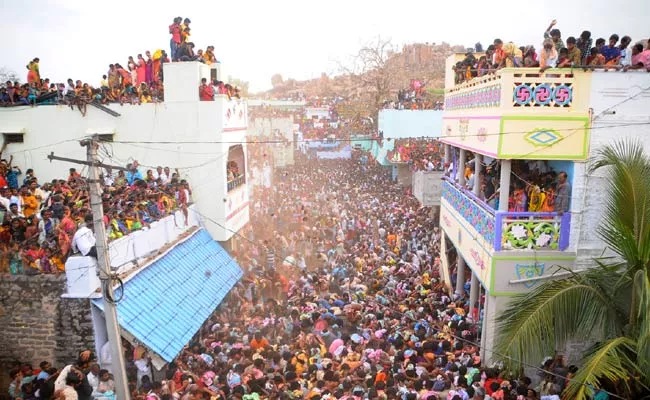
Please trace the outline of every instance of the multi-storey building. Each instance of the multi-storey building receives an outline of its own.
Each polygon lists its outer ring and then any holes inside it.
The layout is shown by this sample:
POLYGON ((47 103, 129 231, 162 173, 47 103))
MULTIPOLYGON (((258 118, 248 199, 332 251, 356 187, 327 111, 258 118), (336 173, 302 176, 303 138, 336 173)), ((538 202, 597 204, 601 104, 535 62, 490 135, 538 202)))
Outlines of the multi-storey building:
POLYGON ((47 157, 52 151, 56 155, 82 159, 86 158, 85 148, 79 146, 78 140, 88 135, 99 134, 104 141, 105 161, 110 164, 124 164, 136 160, 140 162, 142 175, 148 169, 154 169, 158 166, 178 168, 180 175, 192 183, 192 195, 199 213, 205 217, 205 226, 216 241, 227 241, 249 221, 248 207, 249 199, 245 183, 247 170, 245 161, 248 114, 246 101, 221 95, 216 96, 215 101, 200 101, 198 90, 202 78, 212 79, 220 75, 216 69, 198 62, 164 63, 164 102, 135 105, 108 104, 101 109, 88 106, 85 116, 74 106, 52 105, 0 108, 0 138, 6 147, 3 157, 14 156, 14 164, 35 170, 40 182, 67 177, 71 164, 48 161, 47 157), (227 169, 236 164, 241 176, 229 183, 227 169))
MULTIPOLYGON (((605 208, 604 200, 608 185, 604 172, 590 173, 589 159, 604 145, 620 139, 631 138, 641 140, 650 150, 650 74, 645 72, 568 69, 552 69, 542 73, 537 69, 505 69, 454 86, 454 79, 447 79, 441 141, 446 144, 445 155, 452 167, 442 186, 440 225, 443 232, 441 257, 443 278, 457 292, 463 292, 469 283, 470 305, 479 307, 479 315, 483 315, 482 346, 491 350, 496 329, 495 319, 504 309, 512 295, 529 290, 545 280, 565 276, 572 271, 579 271, 594 265, 593 258, 607 252, 596 231, 605 208), (542 176, 565 172, 570 189, 568 212, 515 212, 509 205, 512 185, 525 192, 538 185, 523 178, 521 170, 536 170, 535 175, 542 176), (493 201, 486 202, 484 187, 486 175, 501 190, 493 201), (474 170, 471 188, 466 180, 465 169, 474 170)), ((450 57, 449 66, 459 57, 455 55, 450 57)), ((492 358, 487 350, 483 357, 492 358)))
MULTIPOLYGON (((200 328, 244 273, 238 264, 217 241, 231 245, 233 238, 249 219, 248 167, 246 163, 248 116, 246 101, 218 94, 213 101, 199 101, 199 87, 202 79, 220 79, 219 69, 196 62, 164 63, 164 101, 159 103, 88 106, 85 114, 75 107, 63 105, 44 105, 0 108, 0 130, 4 147, 3 155, 24 169, 32 167, 41 182, 65 178, 73 164, 48 161, 48 154, 86 160, 86 148, 79 145, 79 140, 90 135, 100 135, 100 154, 105 164, 125 166, 137 159, 143 176, 147 169, 168 166, 191 185, 193 203, 186 215, 178 211, 139 230, 111 241, 108 249, 111 269, 123 279, 115 289, 120 299, 117 309, 122 338, 147 347, 157 370, 172 361, 200 328)), ((36 292, 30 304, 0 316, 8 337, 21 337, 9 346, 0 346, 0 358, 21 358, 36 363, 48 356, 53 358, 67 346, 93 346, 102 367, 111 369, 108 336, 103 314, 104 300, 100 292, 96 258, 74 254, 66 260, 65 289, 61 288, 62 280, 52 275, 12 277, 3 283, 7 288, 13 281, 32 289, 47 281, 54 293, 64 293, 59 299, 56 294, 36 292), (70 307, 83 324, 60 324, 70 307), (49 334, 33 342, 32 327, 49 334), (21 320, 22 315, 44 315, 42 319, 21 320), (70 344, 64 341, 67 335, 78 342, 70 344), (28 352, 37 343, 39 352, 28 352)), ((69 362, 65 352, 56 361, 69 362)), ((21 289, 16 296, 28 296, 21 289)))

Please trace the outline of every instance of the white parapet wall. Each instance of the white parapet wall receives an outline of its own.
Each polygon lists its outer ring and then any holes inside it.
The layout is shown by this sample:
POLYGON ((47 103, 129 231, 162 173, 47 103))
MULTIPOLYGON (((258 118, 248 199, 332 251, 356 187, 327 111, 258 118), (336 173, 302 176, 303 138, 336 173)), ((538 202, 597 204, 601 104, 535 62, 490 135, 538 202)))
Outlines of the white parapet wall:
MULTIPOLYGON (((167 245, 171 244, 177 241, 179 237, 193 228, 201 225, 200 215, 196 213, 195 206, 190 206, 187 224, 183 212, 177 211, 173 214, 153 223, 147 228, 132 233, 109 243, 109 254, 112 270, 120 274, 127 273, 141 261, 156 254, 167 245)), ((100 287, 100 281, 98 275, 97 262, 96 258, 77 255, 68 258, 65 267, 67 291, 65 297, 76 298, 88 298, 96 296, 100 287)))
POLYGON ((413 189, 413 194, 420 202, 424 206, 440 206, 442 177, 444 176, 444 171, 417 171, 413 173, 412 181, 413 189))

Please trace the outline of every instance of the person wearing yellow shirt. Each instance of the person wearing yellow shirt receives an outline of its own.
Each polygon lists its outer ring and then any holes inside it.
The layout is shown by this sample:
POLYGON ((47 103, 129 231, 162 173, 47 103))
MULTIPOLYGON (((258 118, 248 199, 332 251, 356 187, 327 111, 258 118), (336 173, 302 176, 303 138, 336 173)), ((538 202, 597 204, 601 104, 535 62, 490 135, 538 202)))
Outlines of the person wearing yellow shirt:
POLYGON ((152 102, 152 98, 148 91, 143 91, 141 96, 140 99, 141 104, 151 103, 152 102))
POLYGON ((535 185, 531 185, 529 189, 529 205, 528 212, 537 212, 542 211, 546 198, 546 194, 542 191, 539 186, 535 185))
POLYGON ((29 190, 24 187, 21 191, 22 208, 23 214, 27 218, 28 218, 35 214, 38 210, 40 206, 39 202, 35 195, 29 190))
POLYGON ((217 62, 216 58, 214 54, 214 46, 208 46, 205 52, 203 57, 206 64, 209 65, 217 62))
POLYGON ((185 18, 183 22, 180 26, 181 34, 181 41, 182 43, 189 42, 190 33, 190 29, 189 25, 192 21, 188 18, 185 18))

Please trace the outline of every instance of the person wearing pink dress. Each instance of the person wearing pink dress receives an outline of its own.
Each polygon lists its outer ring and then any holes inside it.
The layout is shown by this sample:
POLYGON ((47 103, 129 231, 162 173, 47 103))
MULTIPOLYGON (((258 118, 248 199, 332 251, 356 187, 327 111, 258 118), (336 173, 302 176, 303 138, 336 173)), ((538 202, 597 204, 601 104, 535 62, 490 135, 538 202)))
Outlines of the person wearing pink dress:
POLYGON ((146 55, 147 59, 146 62, 145 77, 145 81, 149 84, 154 81, 153 80, 153 62, 150 51, 146 51, 145 55, 146 55))
POLYGON ((143 54, 138 54, 137 69, 137 84, 138 86, 142 83, 146 81, 146 63, 142 55, 143 54))

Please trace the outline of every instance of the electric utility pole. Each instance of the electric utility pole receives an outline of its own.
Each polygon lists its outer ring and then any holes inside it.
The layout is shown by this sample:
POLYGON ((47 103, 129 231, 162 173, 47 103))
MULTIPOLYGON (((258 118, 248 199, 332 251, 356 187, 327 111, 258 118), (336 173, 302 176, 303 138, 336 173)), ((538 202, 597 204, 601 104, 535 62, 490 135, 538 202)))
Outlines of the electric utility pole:
POLYGON ((79 145, 87 147, 87 161, 56 157, 53 153, 47 158, 56 160, 65 161, 89 166, 90 179, 89 180, 90 202, 93 218, 94 231, 96 239, 97 260, 99 269, 99 276, 102 287, 105 320, 112 359, 116 398, 120 400, 129 400, 130 396, 126 374, 124 355, 117 315, 117 308, 114 301, 112 278, 106 235, 99 177, 99 167, 108 167, 125 170, 125 168, 102 164, 98 159, 98 136, 94 134, 91 139, 82 140, 79 145))

